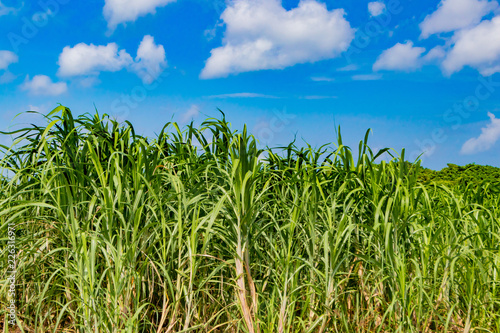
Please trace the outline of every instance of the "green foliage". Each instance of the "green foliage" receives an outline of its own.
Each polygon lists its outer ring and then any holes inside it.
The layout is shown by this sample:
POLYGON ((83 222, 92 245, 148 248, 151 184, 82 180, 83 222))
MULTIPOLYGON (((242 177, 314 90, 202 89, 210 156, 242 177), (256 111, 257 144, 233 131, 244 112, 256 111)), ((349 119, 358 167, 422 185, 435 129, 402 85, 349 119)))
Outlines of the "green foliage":
POLYGON ((420 180, 423 182, 434 182, 453 186, 464 185, 478 185, 487 183, 500 184, 500 168, 489 166, 483 166, 474 164, 470 164, 463 166, 458 166, 454 164, 448 164, 447 167, 439 171, 435 171, 430 169, 424 169, 420 171, 420 180))
MULTIPOLYGON (((75 331, 80 332, 442 332, 500 331, 500 198, 494 186, 485 183, 457 188, 454 178, 446 186, 432 181, 434 174, 404 160, 404 151, 388 163, 375 164, 376 158, 388 149, 373 153, 364 137, 355 160, 351 149, 343 144, 340 129, 336 146, 298 148, 293 142, 284 148, 258 150, 255 139, 246 131, 233 131, 226 119, 208 119, 198 128, 168 123, 153 140, 137 135, 131 123, 119 124, 105 115, 84 115, 74 118, 70 110, 62 106, 48 114, 46 127, 30 127, 11 133, 24 139, 13 151, 1 146, 3 153, 0 168, 13 176, 0 183, 0 258, 5 272, 9 248, 6 244, 9 224, 15 226, 16 300, 18 324, 26 331, 45 332, 75 331)), ((0 291, 0 318, 6 318, 10 298, 5 273, 0 291)), ((493 173, 485 169, 485 178, 493 173)))

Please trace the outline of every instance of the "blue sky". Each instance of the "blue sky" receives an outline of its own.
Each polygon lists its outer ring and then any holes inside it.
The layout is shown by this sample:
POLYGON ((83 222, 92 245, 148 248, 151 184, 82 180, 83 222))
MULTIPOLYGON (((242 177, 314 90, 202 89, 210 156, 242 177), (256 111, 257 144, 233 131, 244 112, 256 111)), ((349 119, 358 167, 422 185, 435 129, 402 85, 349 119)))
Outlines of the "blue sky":
POLYGON ((20 123, 40 121, 28 115, 12 120, 21 111, 34 110, 46 113, 61 103, 79 114, 98 110, 122 120, 130 120, 143 135, 153 135, 167 122, 173 120, 185 124, 192 120, 199 123, 207 116, 218 116, 217 108, 222 109, 236 130, 246 124, 262 145, 277 146, 290 142, 296 136, 300 145, 305 141, 314 146, 335 141, 335 128, 340 125, 346 142, 355 148, 369 127, 373 130, 370 140, 373 148, 391 147, 399 151, 405 147, 410 160, 423 153, 423 166, 439 169, 450 163, 461 164, 474 163, 500 166, 500 7, 497 1, 479 0, 387 0, 383 1, 315 0, 176 0, 103 0, 99 1, 53 0, 26 1, 0 0, 0 129, 4 130, 20 123))

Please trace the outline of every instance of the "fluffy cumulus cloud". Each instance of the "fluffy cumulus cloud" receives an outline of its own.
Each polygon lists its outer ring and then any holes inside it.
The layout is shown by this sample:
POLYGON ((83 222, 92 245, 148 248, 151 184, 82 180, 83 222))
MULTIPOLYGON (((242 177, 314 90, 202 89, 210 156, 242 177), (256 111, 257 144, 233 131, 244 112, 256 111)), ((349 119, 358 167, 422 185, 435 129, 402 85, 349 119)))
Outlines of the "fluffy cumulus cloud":
POLYGON ((373 66, 373 70, 377 71, 382 70, 407 71, 407 72, 415 70, 422 66, 422 54, 425 52, 425 48, 421 47, 415 47, 411 41, 407 41, 405 44, 398 43, 391 48, 384 51, 378 58, 373 66))
POLYGON ((368 3, 368 9, 371 16, 378 16, 382 14, 386 8, 386 5, 382 2, 378 1, 376 2, 372 2, 368 3))
POLYGON ((58 75, 63 76, 95 75, 102 71, 109 71, 113 72, 121 70, 133 62, 131 56, 124 50, 118 50, 118 45, 115 43, 110 43, 105 46, 97 46, 92 44, 88 45, 84 43, 80 43, 72 47, 66 46, 60 55, 58 63, 59 65, 58 75))
POLYGON ((119 71, 125 68, 135 73, 142 79, 144 83, 150 83, 158 77, 166 66, 166 60, 164 46, 155 44, 153 36, 146 35, 140 43, 135 60, 123 49, 119 50, 117 43, 110 43, 104 46, 102 45, 98 46, 91 44, 90 45, 82 43, 75 45, 74 47, 66 46, 60 55, 58 63, 59 65, 58 75, 62 77, 87 76, 97 76, 101 72, 114 72, 119 71))
POLYGON ((28 75, 26 78, 25 82, 21 85, 21 89, 29 92, 34 95, 42 95, 55 96, 63 94, 67 91, 67 85, 65 82, 61 82, 53 83, 49 76, 43 75, 36 75, 30 80, 28 75))
POLYGON ((315 0, 301 0, 296 8, 288 10, 283 8, 280 0, 235 0, 230 2, 221 16, 226 28, 222 46, 212 50, 200 77, 205 78, 225 77, 231 74, 268 69, 280 69, 300 63, 312 62, 336 57, 348 48, 354 37, 354 30, 345 18, 344 9, 328 10, 326 5, 315 0))
POLYGON ((473 26, 479 23, 483 17, 498 8, 498 4, 496 1, 482 0, 442 0, 437 10, 433 13, 427 16, 420 25, 421 31, 421 37, 426 38, 433 34, 453 31, 473 26))
POLYGON ((152 36, 147 35, 143 39, 139 46, 134 64, 132 64, 132 69, 143 81, 145 83, 149 84, 156 80, 166 67, 167 63, 164 47, 161 45, 156 45, 152 36))
POLYGON ((112 31, 120 24, 126 22, 134 22, 138 17, 150 14, 154 14, 158 7, 162 7, 176 0, 105 0, 105 5, 103 11, 104 16, 108 23, 108 28, 112 31))
POLYGON ((480 152, 486 151, 492 148, 495 143, 500 139, 500 119, 497 119, 493 113, 487 113, 490 118, 490 123, 485 127, 481 129, 481 134, 476 138, 472 138, 465 142, 461 149, 461 154, 472 154, 480 152))
POLYGON ((18 60, 18 56, 14 53, 10 51, 0 50, 0 70, 6 70, 12 63, 16 63, 18 60))
POLYGON ((468 66, 478 69, 482 75, 491 75, 500 71, 500 15, 490 20, 485 20, 475 27, 456 33, 453 39, 454 44, 452 48, 448 53, 442 64, 444 72, 449 75, 455 72, 460 71, 463 67, 468 66))

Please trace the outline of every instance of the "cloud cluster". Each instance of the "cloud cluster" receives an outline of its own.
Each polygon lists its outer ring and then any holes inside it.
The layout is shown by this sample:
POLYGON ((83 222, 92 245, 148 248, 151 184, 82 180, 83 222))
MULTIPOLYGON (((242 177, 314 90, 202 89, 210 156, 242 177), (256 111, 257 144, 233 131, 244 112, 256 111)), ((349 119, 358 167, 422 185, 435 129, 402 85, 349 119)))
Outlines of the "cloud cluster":
POLYGON ((489 112, 488 114, 491 122, 485 127, 481 129, 481 133, 479 137, 470 139, 464 143, 461 149, 461 154, 472 154, 489 150, 500 138, 500 119, 496 118, 495 115, 489 112))
POLYGON ((461 70, 466 66, 474 67, 483 75, 487 76, 500 72, 500 15, 495 16, 491 19, 482 20, 485 16, 497 11, 500 7, 496 1, 482 0, 442 0, 436 11, 426 17, 420 25, 421 31, 421 38, 427 38, 431 35, 448 32, 454 32, 450 37, 446 37, 445 45, 438 45, 425 54, 425 48, 413 46, 413 42, 399 43, 382 53, 373 66, 374 70, 412 71, 421 67, 426 64, 435 63, 440 65, 444 74, 448 76, 461 70))
POLYGON ((494 1, 482 0, 442 0, 437 10, 433 13, 427 16, 420 25, 421 31, 421 37, 426 38, 433 34, 454 31, 473 26, 479 23, 483 17, 498 8, 498 3, 494 1))
POLYGON ((435 49, 435 53, 428 56, 442 61, 441 66, 444 74, 450 75, 461 70, 466 66, 474 67, 483 75, 491 75, 500 71, 500 16, 495 16, 490 20, 481 20, 487 15, 498 10, 500 7, 497 1, 483 0, 442 0, 435 12, 427 16, 420 25, 422 38, 427 38, 433 34, 448 32, 453 32, 452 38, 447 39, 446 48, 435 49))
POLYGON ((235 0, 230 2, 221 16, 226 28, 222 46, 212 50, 200 77, 206 79, 210 78, 225 77, 231 74, 268 69, 281 69, 297 64, 317 61, 336 57, 348 48, 354 37, 354 30, 345 18, 344 9, 328 10, 326 5, 315 0, 301 0, 296 8, 286 10, 279 0, 235 0))
POLYGON ((59 57, 59 66, 58 75, 62 77, 87 76, 97 76, 101 72, 115 72, 126 68, 134 72, 147 84, 152 82, 159 76, 166 66, 166 59, 164 47, 160 45, 156 45, 152 36, 146 35, 140 43, 135 60, 124 50, 119 50, 117 43, 111 43, 97 46, 92 44, 79 43, 73 47, 67 46, 65 47, 59 57))
POLYGON ((91 44, 79 43, 73 47, 65 46, 59 57, 59 66, 58 75, 65 77, 84 75, 97 75, 102 71, 116 72, 128 66, 133 62, 131 56, 124 50, 118 50, 118 45, 115 43, 110 43, 105 46, 98 46, 91 44))
POLYGON ((103 14, 108 23, 108 30, 113 31, 120 23, 130 22, 134 22, 138 17, 147 15, 148 14, 154 14, 157 8, 162 7, 176 0, 105 0, 105 5, 103 10, 103 14))
POLYGON ((36 75, 30 80, 28 75, 26 78, 25 82, 21 85, 21 89, 30 93, 34 95, 40 95, 57 96, 62 94, 67 91, 67 85, 65 82, 61 82, 53 83, 49 76, 43 75, 36 75))
POLYGON ((454 44, 452 48, 448 53, 442 65, 445 73, 449 75, 459 71, 465 66, 470 66, 479 70, 482 75, 488 76, 500 71, 500 16, 496 16, 491 20, 486 20, 475 27, 457 33, 453 38, 454 44))

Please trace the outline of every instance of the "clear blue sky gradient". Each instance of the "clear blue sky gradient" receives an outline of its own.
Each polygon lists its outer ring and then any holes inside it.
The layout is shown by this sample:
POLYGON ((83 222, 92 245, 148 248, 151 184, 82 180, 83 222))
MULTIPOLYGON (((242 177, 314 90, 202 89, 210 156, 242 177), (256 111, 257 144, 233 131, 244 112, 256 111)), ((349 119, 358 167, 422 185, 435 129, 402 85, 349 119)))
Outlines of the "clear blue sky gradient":
MULTIPOLYGON (((11 75, 0 86, 0 130, 4 130, 21 121, 32 121, 27 117, 12 121, 14 115, 27 110, 38 110, 45 113, 62 103, 78 114, 94 111, 94 104, 100 112, 132 121, 141 134, 152 135, 160 130, 164 123, 173 120, 185 123, 192 118, 199 123, 207 116, 218 116, 217 108, 222 109, 235 129, 241 129, 244 122, 263 144, 275 146, 290 142, 297 135, 299 145, 305 141, 316 147, 335 140, 335 128, 340 125, 347 144, 355 148, 368 128, 374 130, 369 140, 374 148, 392 147, 398 151, 405 147, 411 159, 425 151, 423 165, 437 170, 451 163, 462 165, 472 163, 500 166, 500 142, 495 142, 486 150, 468 154, 460 153, 466 140, 479 137, 490 122, 489 113, 500 116, 500 74, 483 77, 478 70, 467 66, 450 76, 444 74, 439 64, 427 65, 412 71, 373 70, 373 65, 382 53, 396 44, 411 41, 417 46, 429 50, 450 40, 453 33, 437 34, 426 39, 420 38, 420 23, 438 8, 440 1, 401 0, 401 12, 391 17, 389 22, 361 44, 363 34, 374 19, 368 11, 368 0, 322 0, 328 10, 343 8, 350 26, 356 29, 356 37, 346 52, 334 58, 289 66, 285 68, 236 73, 223 78, 201 79, 200 75, 213 49, 223 45, 226 26, 222 24, 221 15, 228 5, 223 0, 181 0, 156 8, 155 12, 117 26, 114 32, 108 32, 108 23, 103 13, 104 1, 59 0, 57 12, 51 12, 45 24, 26 36, 26 22, 32 22, 34 13, 45 11, 37 1, 15 1, 1 0, 2 6, 13 10, 0 16, 0 49, 14 52, 19 60, 0 71, 0 75, 11 75), (134 58, 139 44, 145 35, 153 35, 155 43, 164 47, 168 65, 155 87, 146 86, 137 75, 126 69, 114 72, 101 71, 89 86, 82 86, 79 78, 58 76, 58 60, 63 48, 81 43, 99 45, 115 43, 134 58), (54 82, 66 82, 68 91, 56 96, 35 94, 21 88, 28 78, 45 74, 54 82), (450 112, 456 104, 470 103, 478 88, 485 80, 490 82, 491 94, 462 114, 450 112), (26 39, 17 46, 12 43, 13 33, 26 39), (146 90, 146 96, 136 95, 146 90), (124 102, 128 95, 129 103, 124 102)), ((299 1, 283 0, 284 9, 291 10, 298 6, 299 1)), ((482 20, 491 20, 495 13, 489 13, 482 20)))

